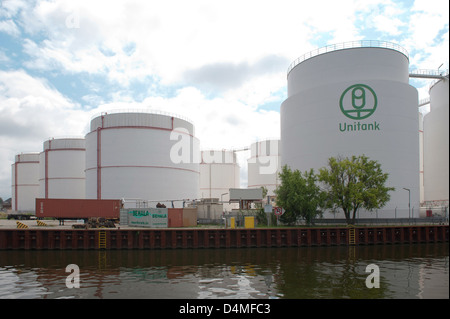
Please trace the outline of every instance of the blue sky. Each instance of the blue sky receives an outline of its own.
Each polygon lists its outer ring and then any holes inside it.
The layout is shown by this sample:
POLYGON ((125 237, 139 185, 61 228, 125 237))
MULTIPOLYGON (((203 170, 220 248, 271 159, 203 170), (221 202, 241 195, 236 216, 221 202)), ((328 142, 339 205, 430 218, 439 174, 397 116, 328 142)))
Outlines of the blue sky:
MULTIPOLYGON (((165 111, 185 116, 194 122, 202 148, 230 148, 247 146, 253 141, 279 136, 279 108, 286 96, 286 70, 291 62, 307 52, 330 44, 367 39, 395 42, 409 51, 411 68, 430 69, 448 69, 449 5, 447 0, 390 1, 384 0, 299 1, 295 0, 195 1, 166 0, 162 1, 102 1, 96 0, 58 1, 2 0, 0 6, 0 198, 11 197, 11 167, 15 154, 22 152, 41 152, 43 141, 51 137, 83 136, 87 133, 90 119, 95 115, 112 109, 165 111)), ((430 80, 412 80, 411 84, 419 90, 420 99, 427 97, 430 80)), ((246 178, 245 157, 242 163, 242 178, 246 178)))

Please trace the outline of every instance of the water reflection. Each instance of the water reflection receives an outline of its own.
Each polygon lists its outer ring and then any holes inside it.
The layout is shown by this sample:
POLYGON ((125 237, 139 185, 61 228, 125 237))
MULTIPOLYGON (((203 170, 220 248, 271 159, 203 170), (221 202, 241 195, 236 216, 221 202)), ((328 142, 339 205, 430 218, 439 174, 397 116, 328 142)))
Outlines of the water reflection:
POLYGON ((448 248, 447 244, 437 244, 345 247, 279 248, 196 250, 140 250, 92 251, 0 251, 0 298, 197 298, 237 298, 241 299, 256 298, 402 298, 449 298, 448 248), (69 264, 77 264, 80 269, 80 288, 68 289, 65 284, 66 276, 65 267, 69 264), (368 264, 377 264, 380 269, 380 288, 367 289, 365 282, 368 275, 365 271, 368 264))

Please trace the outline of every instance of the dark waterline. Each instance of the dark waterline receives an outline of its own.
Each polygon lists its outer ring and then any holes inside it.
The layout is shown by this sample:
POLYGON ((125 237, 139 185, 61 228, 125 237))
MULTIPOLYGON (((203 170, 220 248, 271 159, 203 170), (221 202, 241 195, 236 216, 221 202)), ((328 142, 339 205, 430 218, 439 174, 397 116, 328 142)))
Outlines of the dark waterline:
POLYGON ((121 250, 99 251, 94 250, 18 251, 0 251, 0 298, 86 298, 90 299, 105 298, 168 298, 173 299, 234 298, 247 299, 251 298, 328 299, 390 298, 399 299, 434 298, 449 298, 449 243, 432 244, 390 245, 338 247, 263 248, 172 250, 121 250), (66 280, 69 273, 64 271, 68 264, 77 264, 80 270, 80 288, 67 289, 66 280), (380 272, 380 288, 367 289, 366 280, 370 273, 365 271, 369 264, 378 265, 380 272))

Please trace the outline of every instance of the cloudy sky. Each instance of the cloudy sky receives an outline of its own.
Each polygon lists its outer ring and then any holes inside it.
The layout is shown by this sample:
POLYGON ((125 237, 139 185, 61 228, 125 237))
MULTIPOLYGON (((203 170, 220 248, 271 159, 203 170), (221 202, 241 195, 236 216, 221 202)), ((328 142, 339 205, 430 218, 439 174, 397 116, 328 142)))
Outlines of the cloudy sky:
MULTIPOLYGON (((181 115, 193 121, 202 149, 244 148, 254 141, 280 136, 279 109, 286 96, 286 70, 291 62, 307 52, 330 44, 366 39, 396 42, 409 52, 411 69, 438 69, 448 69, 449 43, 449 0, 338 0, 301 1, 297 0, 188 0, 134 0, 84 0, 72 1, 0 0, 0 197, 5 199, 11 197, 11 167, 15 154, 23 152, 41 152, 43 140, 53 137, 85 136, 92 116, 114 109, 164 111, 181 115)), ((429 80, 412 80, 411 84, 418 88, 420 99, 428 96, 429 80)), ((246 182, 245 158, 241 158, 242 180, 246 182)))

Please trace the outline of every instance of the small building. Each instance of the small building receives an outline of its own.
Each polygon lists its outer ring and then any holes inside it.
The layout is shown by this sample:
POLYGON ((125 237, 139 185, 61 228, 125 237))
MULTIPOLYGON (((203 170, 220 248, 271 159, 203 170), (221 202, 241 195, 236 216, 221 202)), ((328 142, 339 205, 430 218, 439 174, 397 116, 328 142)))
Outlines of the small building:
POLYGON ((204 198, 196 204, 198 213, 199 222, 203 222, 207 223, 212 222, 220 222, 223 216, 224 212, 224 205, 220 202, 218 198, 204 198))
POLYGON ((244 210, 252 209, 251 204, 255 202, 261 202, 263 198, 263 188, 229 188, 230 198, 230 203, 239 203, 239 210, 246 209, 244 210))

